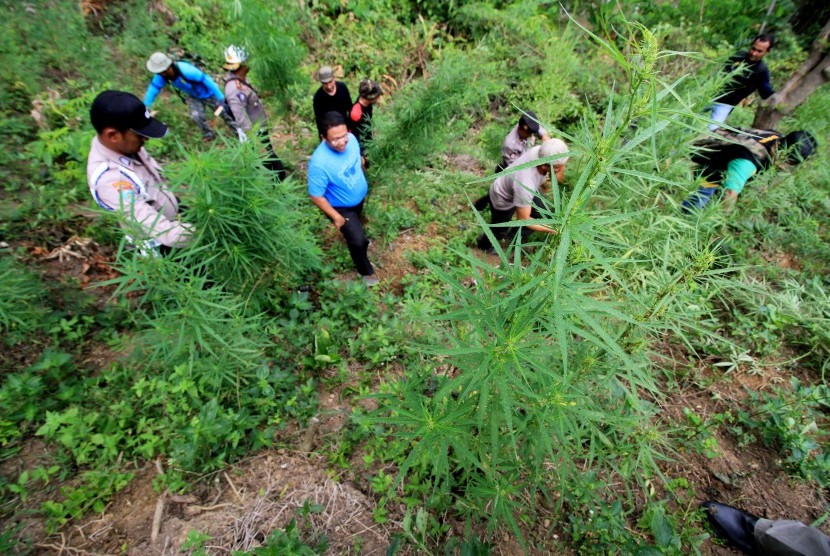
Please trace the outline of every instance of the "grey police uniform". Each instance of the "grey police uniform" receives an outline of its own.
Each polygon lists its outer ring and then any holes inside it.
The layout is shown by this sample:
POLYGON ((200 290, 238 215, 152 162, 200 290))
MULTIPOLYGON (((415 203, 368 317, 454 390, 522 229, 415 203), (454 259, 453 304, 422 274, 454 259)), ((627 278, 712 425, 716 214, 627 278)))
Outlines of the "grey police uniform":
POLYGON ((160 166, 143 148, 133 157, 122 155, 105 147, 96 136, 92 141, 87 168, 88 184, 93 197, 99 206, 107 211, 118 212, 127 222, 121 224, 132 233, 143 233, 139 239, 146 247, 162 246, 177 247, 187 244, 192 229, 187 225, 178 221, 178 202, 175 196, 165 188, 160 166))
POLYGON ((542 136, 547 135, 547 131, 543 127, 539 127, 538 131, 532 134, 526 139, 522 139, 519 135, 518 130, 519 126, 517 123, 505 137, 502 147, 502 167, 505 168, 514 162, 517 158, 523 154, 529 149, 534 146, 537 137, 541 138, 542 136))
POLYGON ((250 131, 254 125, 258 125, 264 130, 266 126, 266 113, 256 90, 244 80, 236 77, 230 72, 225 75, 225 97, 235 119, 237 128, 245 132, 250 131))

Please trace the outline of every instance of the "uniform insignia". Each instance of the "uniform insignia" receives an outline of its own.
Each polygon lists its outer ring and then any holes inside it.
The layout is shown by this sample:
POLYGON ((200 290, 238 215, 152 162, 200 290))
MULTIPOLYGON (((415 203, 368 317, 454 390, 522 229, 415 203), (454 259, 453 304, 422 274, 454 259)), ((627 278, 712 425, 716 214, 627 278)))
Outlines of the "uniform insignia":
POLYGON ((239 100, 244 102, 246 98, 246 95, 243 93, 238 91, 237 96, 239 100))
POLYGON ((119 162, 124 165, 130 167, 132 164, 132 160, 129 158, 124 156, 120 156, 122 157, 119 157, 119 162))
POLYGON ((120 180, 110 184, 113 188, 122 193, 126 192, 135 193, 136 191, 136 187, 132 182, 124 180, 120 180))

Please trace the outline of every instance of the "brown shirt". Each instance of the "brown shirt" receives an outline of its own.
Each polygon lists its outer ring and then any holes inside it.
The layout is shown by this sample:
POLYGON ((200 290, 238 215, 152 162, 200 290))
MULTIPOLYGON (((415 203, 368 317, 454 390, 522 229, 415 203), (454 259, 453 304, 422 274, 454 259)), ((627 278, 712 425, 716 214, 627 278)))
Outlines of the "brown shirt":
POLYGON ((166 189, 159 164, 142 148, 135 156, 122 155, 105 147, 96 136, 92 141, 87 168, 88 185, 97 204, 106 210, 120 213, 126 221, 122 225, 135 234, 137 227, 144 235, 138 239, 173 247, 184 245, 189 238, 191 228, 177 220, 178 204, 176 197, 166 189))
POLYGON ((254 125, 258 124, 265 129, 266 114, 261 101, 255 89, 244 80, 234 77, 234 73, 228 73, 225 77, 225 97, 234 117, 237 128, 245 132, 250 131, 254 125))

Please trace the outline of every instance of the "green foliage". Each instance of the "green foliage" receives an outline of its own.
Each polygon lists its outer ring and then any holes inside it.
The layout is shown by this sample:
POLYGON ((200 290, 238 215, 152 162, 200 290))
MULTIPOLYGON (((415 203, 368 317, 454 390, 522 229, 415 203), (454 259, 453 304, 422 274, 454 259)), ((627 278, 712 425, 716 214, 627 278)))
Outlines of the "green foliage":
MULTIPOLYGON (((30 185, 35 192, 36 198, 28 224, 33 228, 42 223, 68 219, 72 216, 71 205, 89 198, 89 191, 86 181, 86 162, 94 132, 89 122, 89 107, 99 90, 91 89, 68 100, 63 98, 42 99, 42 117, 46 127, 38 131, 38 137, 27 146, 27 152, 34 173, 42 178, 31 180, 30 185)), ((71 83, 67 89, 71 91, 76 87, 71 83)))
POLYGON ((449 48, 443 51, 441 59, 432 65, 428 77, 421 81, 413 82, 400 92, 391 122, 378 125, 376 142, 368 157, 382 169, 418 168, 430 162, 429 158, 435 153, 436 146, 446 143, 454 136, 459 136, 469 127, 464 125, 453 126, 453 120, 466 111, 479 111, 485 106, 488 93, 493 90, 495 84, 483 70, 479 62, 481 54, 475 50, 469 54, 449 48), (407 145, 407 149, 400 149, 401 144, 407 145), (475 81, 475 88, 469 85, 475 81))
POLYGON ((0 255, 0 281, 3 285, 3 290, 0 296, 0 331, 4 336, 4 343, 12 345, 24 339, 25 335, 44 327, 45 309, 43 305, 44 288, 39 282, 39 277, 16 261, 14 257, 5 250, 0 255))
MULTIPOLYGON (((510 527, 519 538, 519 519, 534 519, 522 501, 524 492, 547 494, 551 484, 569 485, 568 492, 580 492, 579 502, 583 507, 618 507, 607 518, 617 523, 618 541, 628 536, 621 504, 631 502, 624 496, 613 506, 591 480, 604 485, 619 479, 632 489, 660 476, 656 465, 666 438, 649 420, 654 408, 639 397, 644 392, 659 396, 646 354, 647 339, 663 330, 700 327, 680 309, 685 293, 722 275, 712 251, 688 249, 694 256, 668 268, 664 252, 644 255, 634 262, 614 255, 641 249, 640 239, 617 229, 624 226, 617 214, 633 201, 623 198, 622 191, 652 187, 661 180, 631 168, 660 162, 654 148, 656 136, 690 113, 662 103, 677 84, 663 85, 656 76, 655 63, 665 54, 658 51, 656 38, 644 29, 637 29, 639 41, 629 60, 611 44, 602 45, 629 75, 629 90, 620 107, 609 104, 602 125, 588 118, 571 141, 571 150, 580 154, 579 175, 570 190, 554 186, 551 210, 544 214, 545 222, 559 233, 552 239, 527 250, 512 246, 507 253, 499 248, 500 264, 497 268, 471 255, 458 254, 465 264, 441 268, 433 264, 428 267, 449 289, 454 308, 440 319, 444 324, 442 340, 419 350, 435 354, 452 373, 408 376, 397 392, 381 396, 384 416, 378 416, 409 449, 400 465, 399 481, 428 481, 433 490, 457 493, 456 507, 465 515, 510 527), (640 124, 634 136, 620 144, 634 121, 640 124), (597 196, 599 202, 617 210, 593 208, 588 201, 597 196), (471 271, 477 286, 468 288, 462 278, 471 271), (637 275, 650 274, 653 279, 640 283, 637 275)), ((676 545, 676 538, 655 525, 660 546, 676 545)))
POLYGON ((251 68, 256 80, 262 89, 275 92, 285 104, 290 98, 289 94, 298 84, 306 85, 306 76, 300 72, 299 67, 307 53, 301 37, 303 20, 302 14, 294 3, 276 3, 263 0, 241 0, 234 4, 237 21, 233 43, 244 45, 248 50, 251 68))
POLYGON ((61 408, 70 400, 79 394, 79 381, 77 377, 77 370, 72 363, 72 356, 68 353, 46 349, 41 355, 40 359, 33 365, 22 371, 11 373, 5 376, 0 392, 0 408, 4 417, 0 420, 0 446, 7 446, 24 437, 30 425, 38 422, 49 410, 61 408))
POLYGON ((103 512, 109 499, 116 493, 123 489, 133 479, 133 473, 121 473, 110 470, 85 471, 80 478, 80 484, 75 487, 64 486, 60 488, 61 501, 50 500, 42 503, 41 510, 47 517, 46 525, 48 532, 54 532, 60 527, 72 519, 79 519, 89 510, 99 513, 103 512))
POLYGON ((749 430, 758 434, 765 445, 773 447, 783 453, 785 467, 800 477, 814 482, 824 489, 830 482, 830 455, 825 448, 826 444, 826 433, 818 426, 826 424, 826 413, 830 405, 830 389, 824 384, 813 386, 803 385, 797 378, 791 378, 789 389, 777 388, 771 393, 762 393, 750 392, 749 396, 751 411, 742 411, 738 413, 738 422, 749 430))
POLYGON ((313 556, 325 553, 326 545, 308 545, 302 537, 298 528, 296 520, 293 519, 284 529, 276 529, 271 532, 266 540, 265 544, 248 552, 232 552, 233 556, 313 556))
POLYGON ((196 233, 189 249, 182 257, 192 266, 204 265, 210 276, 230 290, 238 293, 259 308, 272 287, 296 283, 320 268, 320 250, 313 238, 310 224, 298 208, 306 203, 301 186, 291 179, 280 182, 262 166, 263 155, 255 141, 243 144, 236 142, 193 154, 183 153, 183 160, 168 169, 172 186, 187 187, 189 209, 185 218, 195 226, 196 233))
POLYGON ((226 2, 218 0, 166 0, 166 7, 176 16, 173 24, 168 27, 168 32, 179 47, 183 49, 187 58, 196 61, 208 60, 207 67, 202 68, 208 71, 220 71, 222 60, 221 53, 227 45, 227 33, 230 26, 231 13, 226 2))
POLYGON ((625 29, 626 21, 634 21, 652 29, 665 21, 684 28, 701 42, 712 44, 723 41, 735 44, 747 45, 757 32, 759 22, 767 21, 767 32, 776 32, 785 27, 795 4, 792 0, 778 1, 770 18, 765 17, 770 3, 764 0, 726 0, 719 2, 702 4, 696 0, 679 0, 671 3, 647 2, 640 0, 629 0, 597 6, 576 0, 564 3, 567 10, 579 13, 584 12, 590 19, 602 37, 613 36, 625 29))

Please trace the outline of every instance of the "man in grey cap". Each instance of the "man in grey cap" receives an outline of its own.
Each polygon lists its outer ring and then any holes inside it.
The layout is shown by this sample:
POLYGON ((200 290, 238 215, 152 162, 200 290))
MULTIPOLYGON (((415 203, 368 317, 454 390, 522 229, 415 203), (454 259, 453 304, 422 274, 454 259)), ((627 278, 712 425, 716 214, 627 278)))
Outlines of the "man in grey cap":
POLYGON ((117 213, 122 218, 122 227, 135 237, 127 237, 140 248, 165 253, 188 242, 193 229, 177 220, 179 208, 177 197, 166 188, 159 164, 142 148, 147 139, 163 137, 167 132, 167 125, 151 117, 141 99, 127 92, 108 90, 99 94, 93 101, 90 111, 91 122, 97 133, 92 142, 88 158, 87 175, 90 191, 97 204, 106 211, 117 213))
POLYGON ((317 77, 321 85, 313 97, 313 106, 318 133, 321 138, 324 138, 326 132, 322 122, 325 115, 329 112, 336 112, 340 114, 348 121, 348 114, 352 106, 351 96, 347 86, 344 82, 336 81, 333 69, 329 66, 322 66, 318 72, 317 77))
POLYGON ((148 71, 155 74, 149 85, 144 98, 144 103, 147 108, 151 107, 157 96, 168 83, 172 85, 178 96, 189 108, 191 117, 201 129, 205 140, 211 140, 215 138, 215 133, 208 124, 205 110, 206 108, 221 116, 227 125, 235 131, 233 116, 224 108, 225 98, 222 92, 210 76, 195 66, 185 61, 176 62, 169 56, 161 52, 156 52, 151 55, 146 64, 148 71))
POLYGON ((360 146, 363 165, 364 169, 368 168, 365 153, 366 142, 373 140, 373 127, 372 123, 373 111, 373 107, 377 102, 383 93, 381 87, 377 82, 368 79, 360 82, 358 100, 354 103, 349 112, 347 120, 348 129, 357 139, 360 146))

